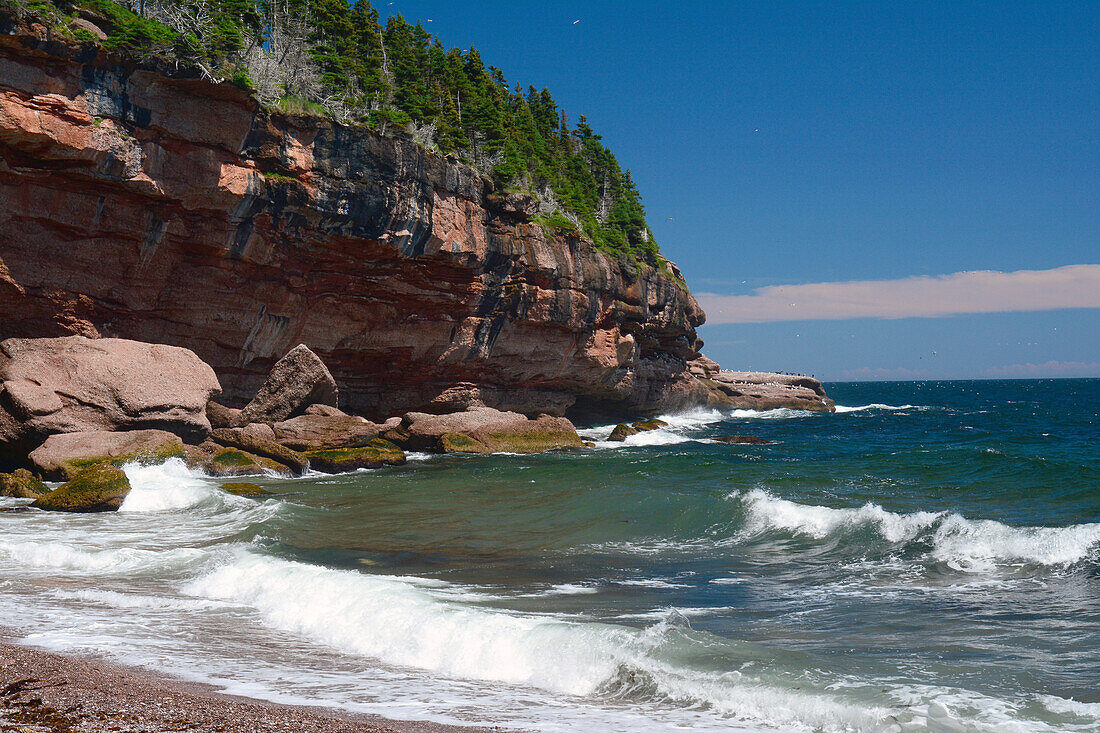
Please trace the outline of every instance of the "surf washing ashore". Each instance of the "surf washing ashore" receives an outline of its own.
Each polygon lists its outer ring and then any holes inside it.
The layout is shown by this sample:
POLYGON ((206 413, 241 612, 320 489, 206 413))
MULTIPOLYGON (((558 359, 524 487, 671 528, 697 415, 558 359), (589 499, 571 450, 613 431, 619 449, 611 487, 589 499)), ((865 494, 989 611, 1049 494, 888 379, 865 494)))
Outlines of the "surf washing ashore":
POLYGON ((0 499, 0 616, 20 645, 129 665, 249 698, 406 720, 523 730, 1038 731, 1100 731, 1100 462, 1095 449, 1100 380, 833 384, 836 414, 790 410, 702 410, 663 417, 668 425, 611 443, 612 424, 579 430, 593 447, 535 455, 409 455, 407 465, 345 474, 253 479, 271 494, 257 499, 234 496, 178 458, 157 466, 125 465, 132 489, 117 513, 72 515, 26 509, 27 499, 0 499), (732 434, 760 437, 769 445, 733 445, 714 440, 732 434))

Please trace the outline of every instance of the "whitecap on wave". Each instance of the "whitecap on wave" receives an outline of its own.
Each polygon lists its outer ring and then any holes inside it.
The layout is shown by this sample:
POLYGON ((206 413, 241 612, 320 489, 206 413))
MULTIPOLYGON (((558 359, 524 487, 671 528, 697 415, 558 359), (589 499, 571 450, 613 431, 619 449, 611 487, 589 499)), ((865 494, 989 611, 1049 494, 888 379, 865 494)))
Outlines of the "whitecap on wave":
POLYGON ((686 624, 674 623, 667 608, 651 618, 659 623, 647 629, 571 620, 481 607, 448 600, 435 583, 420 584, 409 578, 370 575, 307 565, 239 550, 229 562, 186 585, 184 591, 195 598, 245 605, 255 610, 265 626, 296 634, 342 652, 369 657, 387 665, 424 670, 447 677, 528 686, 560 695, 616 696, 624 685, 631 686, 632 695, 644 690, 644 699, 673 701, 768 725, 805 726, 828 730, 870 728, 882 720, 887 711, 854 705, 826 691, 801 690, 743 678, 739 672, 721 676, 677 662, 698 643, 683 636, 686 624))
POLYGON ((1028 564, 1052 567, 1066 567, 1082 561, 1100 557, 1100 522, 1060 527, 1011 526, 992 520, 973 520, 951 512, 931 512, 893 513, 871 502, 856 508, 836 508, 798 503, 777 497, 765 490, 756 489, 731 495, 745 508, 745 525, 731 542, 738 542, 766 531, 781 530, 821 540, 836 533, 871 528, 885 541, 894 544, 904 544, 918 541, 932 545, 927 558, 963 572, 988 572, 999 566, 1028 564))

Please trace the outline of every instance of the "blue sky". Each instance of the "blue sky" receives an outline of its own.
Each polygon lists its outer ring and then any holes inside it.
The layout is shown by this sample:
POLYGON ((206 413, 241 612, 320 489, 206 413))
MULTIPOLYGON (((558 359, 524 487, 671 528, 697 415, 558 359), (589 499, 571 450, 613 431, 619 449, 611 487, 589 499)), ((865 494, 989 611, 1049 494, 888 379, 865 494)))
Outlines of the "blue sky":
POLYGON ((1100 3, 512 2, 455 3, 432 0, 386 0, 377 7, 422 22, 448 46, 475 47, 513 83, 548 87, 573 120, 582 113, 635 177, 663 252, 677 263, 712 318, 701 330, 707 353, 726 367, 800 371, 828 379, 1031 376, 1100 376, 1100 282, 1097 268, 1043 272, 1100 261, 1100 3), (746 322, 746 312, 766 313, 778 286, 822 284, 796 290, 799 303, 768 322, 746 322), (977 270, 1018 274, 993 278, 968 300, 970 274, 945 287, 940 277, 977 270), (858 286, 866 301, 851 314, 840 305, 850 301, 851 281, 899 281, 858 286), (1010 312, 974 313, 951 299, 999 303, 1010 312), (929 313, 920 301, 935 302, 958 314, 929 313), (875 316, 876 296, 889 319, 875 316))

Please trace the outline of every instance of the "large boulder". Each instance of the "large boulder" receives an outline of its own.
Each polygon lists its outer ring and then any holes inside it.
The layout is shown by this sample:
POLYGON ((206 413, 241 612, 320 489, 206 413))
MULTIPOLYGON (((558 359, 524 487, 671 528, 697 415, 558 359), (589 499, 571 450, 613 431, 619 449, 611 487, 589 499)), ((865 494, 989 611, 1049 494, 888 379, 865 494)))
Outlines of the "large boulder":
POLYGON ((308 465, 307 459, 298 452, 277 443, 269 425, 253 424, 242 428, 224 428, 214 430, 211 435, 213 441, 225 447, 232 448, 275 461, 290 469, 294 475, 303 475, 308 465))
POLYGON ((276 441, 282 445, 297 451, 323 450, 359 446, 363 445, 383 432, 384 426, 370 422, 361 417, 344 415, 323 415, 307 412, 306 414, 272 425, 276 441))
POLYGON ((222 389, 213 370, 188 349, 120 339, 90 339, 79 335, 60 338, 8 339, 0 343, 0 413, 0 442, 13 443, 20 441, 36 444, 49 435, 95 431, 120 431, 150 428, 167 431, 190 441, 199 441, 211 430, 206 414, 207 402, 222 389))
POLYGON ((41 475, 51 480, 71 480, 87 466, 104 463, 118 465, 134 461, 157 463, 184 454, 184 447, 181 439, 176 435, 162 430, 137 430, 122 432, 94 431, 56 434, 49 437, 44 443, 29 454, 29 460, 41 475))
POLYGON ((328 450, 312 451, 306 454, 309 459, 311 468, 328 473, 342 473, 364 468, 378 468, 384 465, 402 465, 406 463, 406 456, 398 446, 382 438, 374 438, 364 446, 328 450))
POLYGON ((338 390, 334 378, 319 357, 303 344, 299 344, 275 364, 267 379, 251 402, 243 409, 234 424, 240 426, 252 423, 276 423, 303 413, 310 405, 326 405, 338 408, 338 390))
POLYGON ((578 448, 585 445, 568 419, 543 415, 534 420, 528 420, 519 424, 487 425, 465 433, 447 433, 441 437, 441 447, 444 453, 536 453, 566 448, 578 448))
POLYGON ((117 511, 132 488, 124 472, 115 466, 103 464, 87 467, 77 476, 58 488, 36 499, 30 506, 49 511, 82 512, 96 512, 117 511))
MULTIPOLYGON (((401 433, 408 436, 406 445, 415 450, 427 450, 446 453, 533 453, 562 448, 581 447, 583 443, 570 420, 543 415, 533 421, 522 414, 481 407, 465 411, 443 415, 433 415, 425 413, 409 413, 404 416, 400 429, 401 433)), ((398 431, 387 431, 386 435, 393 435, 398 431)))
POLYGON ((12 473, 0 473, 0 497, 8 497, 36 499, 41 495, 49 492, 49 488, 26 469, 18 469, 12 473))

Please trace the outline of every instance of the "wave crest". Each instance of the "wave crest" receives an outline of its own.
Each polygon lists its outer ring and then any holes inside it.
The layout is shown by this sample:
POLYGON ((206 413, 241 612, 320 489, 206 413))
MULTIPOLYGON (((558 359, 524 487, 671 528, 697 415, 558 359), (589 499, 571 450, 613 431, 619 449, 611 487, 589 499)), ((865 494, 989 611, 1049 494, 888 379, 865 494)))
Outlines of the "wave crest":
POLYGON ((802 504, 777 497, 766 491, 756 489, 732 496, 739 500, 745 512, 745 524, 740 535, 742 539, 774 530, 789 532, 819 540, 842 533, 871 529, 883 540, 894 545, 921 545, 930 560, 943 563, 953 569, 966 572, 988 572, 1002 565, 1035 565, 1047 567, 1067 567, 1086 560, 1095 559, 1100 551, 1100 523, 1082 524, 1060 527, 1011 526, 992 520, 972 520, 955 513, 934 512, 893 513, 871 502, 856 508, 836 508, 802 504))

